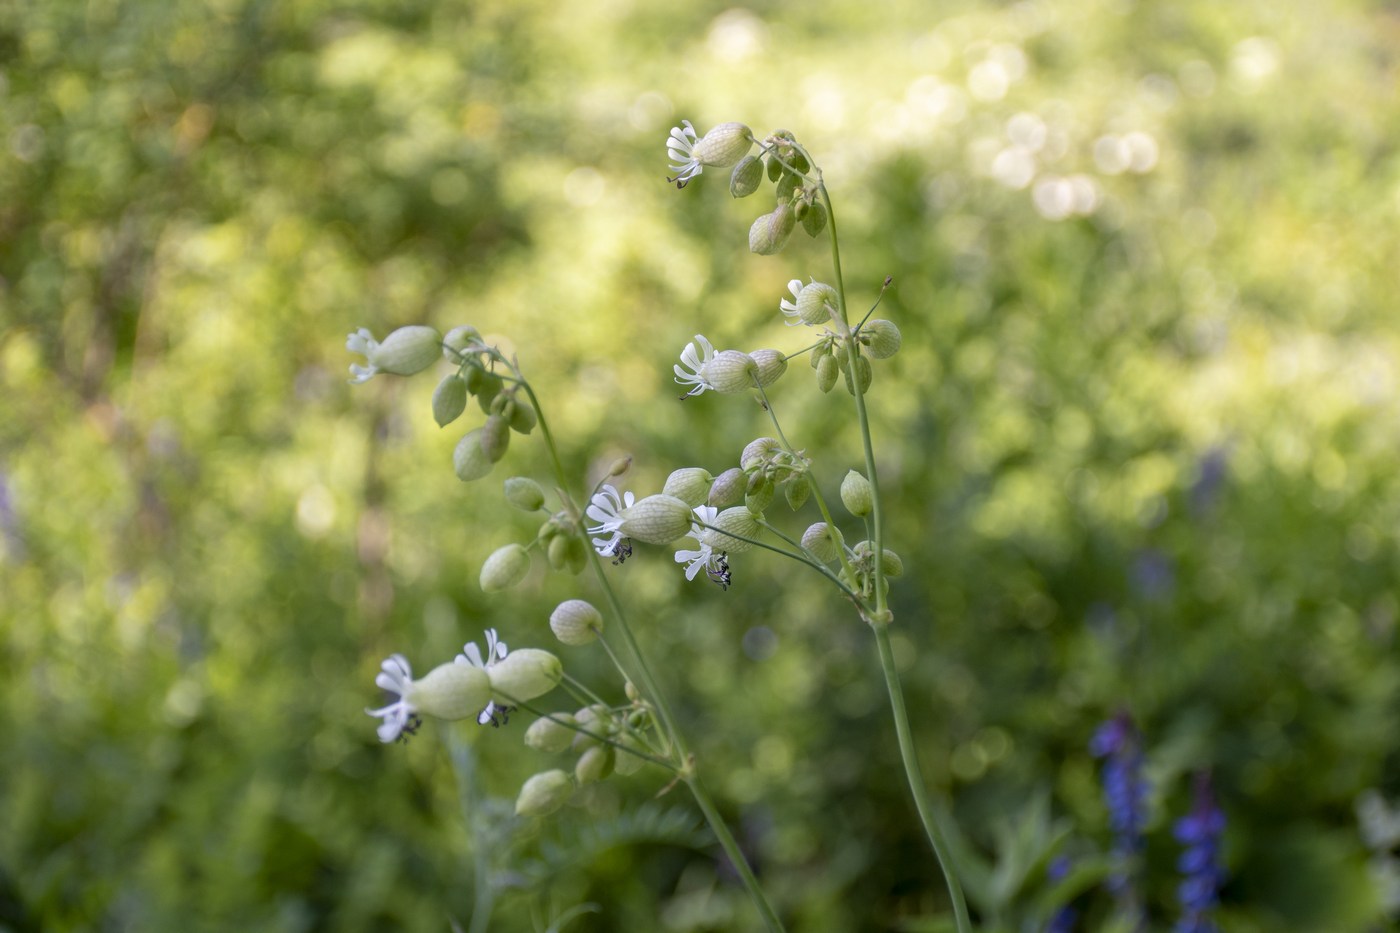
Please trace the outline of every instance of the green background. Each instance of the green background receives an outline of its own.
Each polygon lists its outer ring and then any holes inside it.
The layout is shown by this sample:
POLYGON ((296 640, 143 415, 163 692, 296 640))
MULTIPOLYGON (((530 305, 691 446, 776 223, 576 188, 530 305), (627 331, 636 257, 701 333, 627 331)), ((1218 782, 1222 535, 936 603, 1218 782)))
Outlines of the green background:
MULTIPOLYGON (((805 345, 777 312, 789 279, 831 276, 826 247, 799 234, 778 257, 750 257, 744 233, 769 196, 732 201, 722 171, 671 189, 662 141, 679 119, 789 129, 814 152, 834 196, 851 304, 863 309, 892 275, 880 313, 903 329, 904 351, 877 367, 870 401, 893 544, 907 568, 892 590, 898 652, 927 779, 954 806, 968 859, 999 861, 1003 875, 972 879, 975 910, 990 929, 1036 930, 1072 894, 1088 930, 1108 924, 1113 905, 1098 883, 1110 834, 1087 741, 1098 723, 1127 708, 1144 732, 1153 789, 1142 888, 1155 929, 1176 918, 1173 820, 1189 807, 1190 773, 1208 767, 1227 816, 1225 930, 1385 929, 1398 905, 1383 883, 1398 832, 1358 825, 1359 795, 1400 796, 1400 659, 1396 658, 1400 348, 1394 316, 1400 194, 1400 20, 1389 3, 1135 2, 723 4, 242 0, 148 3, 57 1, 0 5, 0 930, 441 930, 467 923, 477 899, 474 852, 490 862, 497 930, 541 929, 573 904, 599 904, 569 930, 751 929, 756 917, 679 791, 654 800, 664 775, 614 778, 543 824, 508 818, 520 781, 557 763, 522 746, 523 716, 504 730, 429 727, 408 746, 380 746, 364 707, 381 704, 373 673, 396 650, 424 672, 494 626, 508 643, 557 649, 571 673, 622 700, 597 651, 553 645, 545 621, 560 598, 598 598, 589 580, 536 571, 520 588, 487 597, 475 582, 484 555, 535 530, 498 495, 505 475, 549 476, 538 438, 519 439, 491 478, 465 487, 451 474, 451 448, 474 417, 439 431, 429 415, 432 376, 346 385, 350 330, 469 323, 520 357, 582 489, 621 454, 636 458, 627 485, 644 495, 681 465, 725 470, 767 421, 745 396, 677 400, 669 367, 693 333, 741 350, 805 345), (1082 866, 1070 886, 1045 881, 1052 852, 1082 866), (1060 216, 1076 184, 1086 213, 1060 216)), ((816 576, 766 554, 736 554, 731 590, 683 580, 665 549, 642 547, 614 576, 726 813, 794 930, 937 930, 947 899, 908 802, 870 633, 816 576)), ((847 395, 820 395, 800 359, 770 393, 791 438, 811 454, 827 496, 862 458, 847 395)), ((769 515, 799 533, 816 513, 769 515)))

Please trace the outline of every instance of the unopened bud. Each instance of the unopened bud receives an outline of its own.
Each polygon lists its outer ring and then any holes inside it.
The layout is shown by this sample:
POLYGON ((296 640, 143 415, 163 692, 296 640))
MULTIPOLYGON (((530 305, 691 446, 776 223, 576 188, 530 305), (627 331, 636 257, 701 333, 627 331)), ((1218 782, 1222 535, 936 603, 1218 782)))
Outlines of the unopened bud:
POLYGON ((527 399, 517 397, 514 409, 508 419, 511 429, 523 435, 528 435, 536 425, 538 420, 536 411, 527 399))
POLYGON ((740 460, 741 466, 746 470, 767 462, 773 453, 781 449, 781 444, 777 439, 770 437, 760 437, 747 444, 741 454, 740 460))
POLYGON ((730 192, 733 198, 740 198, 748 196, 757 191, 763 180, 763 166, 761 161, 757 156, 747 155, 735 165, 730 180, 730 192))
POLYGON ((584 752, 580 757, 575 768, 575 777, 580 785, 595 783, 604 779, 613 772, 615 761, 615 749, 610 745, 597 745, 584 752))
POLYGON ((809 209, 801 219, 804 230, 809 236, 814 238, 820 235, 826 226, 828 218, 827 210, 822 202, 816 201, 811 204, 809 209))
POLYGON ((775 486, 773 480, 763 473, 754 473, 749 476, 745 497, 745 506, 750 512, 759 513, 764 511, 772 501, 775 495, 775 486))
POLYGON ((530 568, 530 558, 525 548, 516 542, 499 548, 486 559, 480 573, 480 584, 483 591, 490 592, 507 589, 519 583, 527 574, 530 568))
POLYGON ((557 656, 540 649, 515 649, 486 669, 493 694, 492 699, 498 702, 512 704, 531 700, 548 692, 558 685, 563 675, 563 667, 557 656))
POLYGON ((791 206, 785 202, 778 205, 773 212, 761 216, 754 221, 749 233, 749 247, 752 252, 759 255, 771 255, 780 251, 786 243, 795 225, 795 220, 791 206))
POLYGON ((845 378, 847 390, 853 396, 856 392, 856 382, 862 395, 869 390, 873 379, 873 369, 868 358, 862 355, 856 358, 854 369, 847 367, 843 374, 845 378), (854 382, 852 376, 853 371, 855 375, 854 382))
POLYGON ((607 475, 610 477, 616 477, 620 476, 630 468, 632 461, 631 455, 614 460, 611 464, 607 475))
POLYGON ((543 490, 537 482, 530 478, 517 476, 508 478, 504 484, 504 494, 507 501, 516 508, 526 512, 533 512, 542 508, 545 501, 545 495, 543 490))
POLYGON ((516 802, 515 811, 518 816, 545 816, 557 810, 564 805, 573 794, 574 786, 572 778, 565 771, 554 769, 531 776, 523 785, 516 802))
POLYGON ((574 534, 561 533, 551 539, 546 547, 546 555, 551 567, 556 570, 573 574, 579 573, 587 563, 587 552, 583 541, 574 534))
POLYGON ((668 544, 689 532, 692 518, 692 508, 684 501, 672 495, 656 494, 645 498, 623 511, 620 529, 623 535, 645 543, 659 545, 668 544))
POLYGON ((432 397, 432 409, 434 418, 439 427, 444 427, 461 415, 465 408, 467 394, 465 381, 459 374, 453 373, 445 377, 438 385, 432 397))
POLYGON ((616 750, 614 765, 615 773, 625 776, 635 773, 643 768, 648 761, 633 752, 645 752, 638 740, 630 734, 623 734, 618 740, 622 747, 616 750))
POLYGON ((858 517, 862 517, 869 514, 873 507, 873 495, 871 485, 867 478, 855 470, 850 470, 843 480, 840 489, 840 496, 843 503, 850 513, 858 517))
POLYGON ((700 540, 718 551, 735 552, 746 550, 754 546, 751 542, 730 535, 741 535, 745 538, 754 538, 760 533, 761 529, 756 516, 745 505, 726 509, 718 514, 709 528, 702 529, 700 540))
POLYGON ((461 438, 454 449, 453 458, 454 471, 460 480, 467 482, 482 478, 490 473, 492 466, 492 461, 483 447, 482 442, 483 431, 480 427, 469 432, 461 438))
POLYGON ((801 538, 802 547, 822 562, 830 562, 837 558, 842 541, 841 532, 824 522, 817 522, 808 527, 801 538))
POLYGON ((551 753, 561 752, 569 748, 573 738, 577 733, 564 722, 573 722, 573 717, 567 714, 555 714, 553 718, 539 718, 525 732, 524 739, 526 746, 536 750, 551 753))
POLYGON ((483 451, 492 463, 498 462, 505 454, 509 448, 510 434, 508 422, 502 416, 494 414, 488 417, 481 428, 481 446, 483 451))
POLYGON ((604 624, 601 615, 596 608, 586 601, 578 599, 571 599, 560 603, 551 614, 549 621, 551 629, 555 635, 562 643, 572 646, 581 646, 593 642, 603 632, 604 624))
POLYGON ((836 358, 828 354, 822 356, 816 365, 816 380, 818 388, 825 394, 833 388, 841 374, 841 369, 836 358))
POLYGON ((738 504, 744 498, 746 487, 746 475, 738 468, 731 468, 721 473, 714 481, 710 491, 708 505, 718 508, 725 508, 738 504))
POLYGON ((771 349, 761 349, 749 354, 757 365, 756 377, 759 385, 765 387, 773 384, 785 373, 788 364, 785 355, 779 351, 771 349))
POLYGON ((811 490, 811 484, 806 474, 799 474, 788 480, 784 486, 785 497, 790 508, 795 511, 801 508, 809 497, 811 490))
POLYGON ((708 497, 714 478, 708 471, 697 467, 676 469, 668 477, 663 486, 663 493, 680 499, 693 508, 704 504, 708 497))
POLYGON ((468 325, 463 325, 452 328, 442 339, 444 359, 458 363, 460 354, 473 344, 483 344, 481 336, 477 329, 468 325))
POLYGON ((396 329, 387 336, 384 341, 369 350, 367 357, 370 363, 381 371, 403 376, 413 375, 431 366, 439 357, 442 345, 441 336, 436 329, 423 325, 411 325, 396 329))
POLYGON ((901 333, 894 323, 883 319, 874 319, 862 326, 860 331, 861 342, 868 345, 871 356, 877 359, 887 359, 899 351, 902 341, 901 333))
POLYGON ((420 712, 443 720, 458 720, 477 716, 490 700, 490 683, 485 671, 476 667, 448 662, 435 668, 424 677, 412 682, 405 699, 420 712))

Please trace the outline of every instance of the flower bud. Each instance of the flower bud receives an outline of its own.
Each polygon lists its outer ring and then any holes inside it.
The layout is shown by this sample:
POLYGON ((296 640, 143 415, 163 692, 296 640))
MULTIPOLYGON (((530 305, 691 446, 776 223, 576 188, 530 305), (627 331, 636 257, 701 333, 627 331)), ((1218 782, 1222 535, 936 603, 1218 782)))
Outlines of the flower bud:
POLYGON ((749 233, 749 247, 752 252, 759 255, 771 255, 781 251, 796 224, 791 206, 785 202, 778 205, 773 212, 761 216, 754 221, 749 233))
POLYGON ((868 391, 873 379, 873 370, 868 358, 862 355, 856 358, 854 370, 848 368, 843 372, 848 392, 853 395, 857 392, 852 376, 853 370, 856 376, 862 394, 868 391))
POLYGON ((623 734, 618 740, 623 747, 622 749, 616 749, 614 764, 614 772, 624 776, 633 774, 642 769, 648 763, 645 759, 636 754, 623 750, 628 749, 644 753, 645 751, 635 737, 630 734, 623 734))
POLYGON ((693 508, 706 503, 714 478, 708 471, 697 467, 677 469, 669 475, 663 486, 663 493, 680 499, 693 508))
POLYGON ((801 508, 809 497, 811 490, 811 484, 806 474, 799 474, 788 480, 784 486, 785 497, 790 508, 795 511, 801 508))
POLYGON ((493 414, 488 417, 481 428, 480 443, 483 451, 491 463, 498 462, 508 450, 510 438, 509 426, 506 420, 499 415, 493 414))
POLYGON ((753 143, 753 132, 741 122, 727 122, 715 126, 696 142, 690 153, 691 158, 702 165, 718 167, 733 165, 749 152, 753 143))
POLYGON ((512 704, 528 701, 549 692, 559 683, 563 675, 562 664, 556 656, 544 650, 527 648, 514 650, 486 669, 493 694, 491 698, 497 702, 512 704))
POLYGON ((738 504, 744 498, 747 480, 743 471, 738 468, 731 468, 721 473, 714 481, 710 491, 708 505, 718 508, 724 508, 738 504))
POLYGON ((837 559, 842 541, 842 537, 839 530, 832 527, 825 522, 817 522, 808 527, 801 538, 802 547, 822 562, 829 562, 837 559))
POLYGON ((369 350, 367 357, 370 363, 380 371, 403 376, 413 375, 431 366, 439 357, 443 341, 438 331, 432 327, 421 325, 411 325, 397 329, 386 337, 384 341, 369 350))
POLYGON ((454 471, 460 480, 467 482, 479 479, 489 474, 492 468, 492 462, 482 445, 482 429, 478 428, 469 432, 461 438, 454 449, 453 458, 454 471))
POLYGON ((541 509, 545 501, 545 495, 543 490, 537 482, 527 477, 509 477, 504 484, 504 494, 507 501, 516 508, 526 512, 533 512, 541 509))
POLYGON ((869 514, 873 507, 873 495, 870 482, 860 473, 851 469, 843 480, 840 489, 840 496, 843 503, 850 513, 858 517, 862 517, 869 514))
POLYGON ((902 341, 901 333, 894 323, 883 319, 874 319, 861 326, 860 335, 861 342, 867 345, 871 356, 877 359, 885 359, 894 355, 900 348, 902 341))
POLYGON ((471 367, 468 372, 468 388, 476 397, 480 410, 487 415, 494 414, 491 409, 493 403, 502 390, 504 385, 502 378, 496 374, 477 367, 471 367), (474 372, 479 374, 474 381, 470 375, 474 372))
POLYGON ((747 538, 755 538, 761 530, 757 518, 747 507, 739 506, 721 511, 710 524, 714 527, 701 529, 700 541, 719 551, 730 552, 744 551, 754 546, 751 542, 737 538, 723 532, 741 535, 747 538))
POLYGON ((549 541, 546 550, 547 557, 551 567, 558 571, 577 574, 586 566, 587 554, 583 541, 573 534, 558 534, 549 541))
POLYGON ((599 704, 579 709, 574 715, 576 725, 585 731, 575 733, 571 743, 571 749, 575 752, 582 752, 590 748, 596 747, 602 743, 598 737, 611 731, 611 715, 607 707, 599 704))
POLYGON ((777 439, 769 437, 760 437, 750 442, 743 450, 740 458, 741 466, 746 470, 766 463, 774 452, 781 449, 781 444, 777 439))
POLYGON ((766 170, 767 177, 770 182, 776 182, 783 172, 784 168, 778 158, 770 156, 767 161, 766 170))
POLYGON ((580 785, 595 783, 604 779, 613 772, 615 761, 615 749, 610 745, 600 745, 588 749, 580 757, 575 768, 575 777, 580 785))
POLYGON ((721 393, 732 393, 753 387, 757 369, 757 363, 749 354, 734 350, 725 350, 719 352, 703 366, 701 377, 714 390, 721 393))
POLYGON ((809 236, 814 238, 820 235, 825 228, 828 220, 828 215, 825 205, 818 201, 814 201, 807 212, 801 219, 804 230, 809 236))
POLYGON ((565 804, 572 795, 574 790, 573 780, 565 771, 554 769, 533 775, 525 782, 517 799, 515 809, 516 814, 520 816, 545 816, 557 810, 565 804))
POLYGON ((483 591, 490 592, 507 589, 519 583, 527 574, 530 568, 530 558, 524 547, 516 542, 499 548, 486 559, 480 573, 480 584, 483 591))
POLYGON ((439 427, 444 427, 461 415, 465 408, 467 394, 465 380, 456 372, 445 377, 438 385, 432 397, 432 409, 434 418, 439 427))
POLYGON ((757 156, 747 155, 735 165, 730 180, 730 192, 733 198, 747 197, 757 191, 763 180, 763 166, 761 161, 757 156))
POLYGON ((745 497, 745 506, 750 512, 759 513, 764 511, 772 501, 775 495, 775 486, 772 478, 759 471, 749 476, 745 497))
POLYGON ((424 677, 412 682, 405 699, 420 712, 445 720, 458 720, 477 716, 491 699, 489 678, 483 670, 469 665, 449 662, 436 667, 424 677))
POLYGON ((692 518, 692 508, 684 501, 674 496, 663 494, 658 494, 644 498, 622 512, 621 532, 626 536, 645 543, 659 545, 667 544, 686 534, 690 529, 692 518))
POLYGON ((771 349, 761 349, 749 354, 757 365, 756 379, 759 385, 765 387, 773 384, 785 373, 788 364, 785 355, 779 351, 771 349))
POLYGON ((831 318, 837 302, 837 293, 833 287, 825 283, 811 282, 801 290, 796 301, 796 305, 799 319, 805 324, 812 325, 823 323, 831 318))
POLYGON ((824 393, 829 392, 834 386, 841 373, 840 367, 836 359, 831 354, 822 355, 816 366, 816 380, 818 388, 824 393))
POLYGON ((558 753, 567 749, 577 733, 566 725, 564 721, 572 723, 574 718, 567 714, 555 714, 555 718, 538 718, 525 732, 524 739, 526 746, 536 750, 551 753, 558 753))
MULTIPOLYGON (((897 578, 903 574, 903 562, 897 553, 885 547, 882 551, 882 568, 884 576, 888 578, 897 578)), ((859 542, 853 546, 852 551, 858 561, 873 570, 874 565, 872 556, 874 548, 872 542, 866 540, 859 542)))
POLYGON ((591 643, 603 632, 604 624, 601 615, 596 608, 586 601, 578 599, 571 599, 560 603, 551 614, 549 622, 551 629, 559 640, 566 645, 579 646, 591 643))
POLYGON ((536 425, 538 420, 537 413, 528 400, 519 397, 515 401, 515 406, 508 420, 511 429, 523 435, 528 435, 536 425))
POLYGON ((477 329, 468 325, 461 325, 451 329, 443 339, 443 357, 452 362, 458 362, 460 353, 464 352, 471 344, 483 344, 481 336, 477 329))

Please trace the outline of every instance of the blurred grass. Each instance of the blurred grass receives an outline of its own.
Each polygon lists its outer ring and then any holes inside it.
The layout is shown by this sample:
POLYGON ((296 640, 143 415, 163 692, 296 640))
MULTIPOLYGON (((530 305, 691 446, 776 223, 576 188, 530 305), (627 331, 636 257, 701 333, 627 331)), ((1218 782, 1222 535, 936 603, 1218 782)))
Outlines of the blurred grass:
MULTIPOLYGON (((494 625, 511 644, 545 643, 548 609, 583 585, 552 575, 488 601, 475 585, 481 558, 533 530, 493 494, 504 474, 545 475, 538 443, 517 443, 494 478, 463 488, 448 469, 455 432, 430 427, 430 378, 347 388, 343 335, 356 327, 471 323, 520 353, 577 474, 631 452, 639 490, 683 464, 724 470, 767 422, 742 400, 673 401, 670 358, 697 331, 723 346, 797 348, 775 311, 789 278, 829 275, 825 247, 799 237, 780 257, 750 258, 743 235, 761 205, 731 201, 709 173, 682 192, 666 187, 660 140, 678 119, 792 129, 819 156, 834 194, 852 302, 871 301, 885 274, 896 280, 881 309, 904 330, 904 352, 878 368, 873 399, 883 479, 897 504, 891 538, 911 570, 892 592, 925 773, 954 800, 969 843, 989 853, 994 823, 1047 787, 1081 854, 1103 846, 1108 828, 1085 743, 1098 721, 1127 705, 1146 733, 1155 782, 1148 897, 1156 920, 1173 916, 1171 818, 1185 806, 1188 770, 1211 766, 1228 817, 1227 928, 1365 930, 1386 922, 1351 808, 1364 788, 1400 796, 1400 666, 1395 655, 1398 413, 1393 263, 1400 180, 1396 13, 1388 4, 1035 2, 754 7, 473 3, 175 2, 147 6, 95 1, 0 8, 0 605, 0 757, 0 927, 11 929, 442 929, 472 909, 471 843, 441 736, 383 749, 366 716, 376 664, 392 650, 428 666, 494 625), (1143 172, 1114 170, 1129 133, 1151 138, 1143 172), (1058 220, 1074 184, 1094 210, 1058 220)), ((869 640, 840 603, 801 575, 759 557, 738 561, 729 593, 678 581, 667 554, 647 553, 619 573, 728 811, 797 929, 909 929, 943 907, 941 884, 910 819, 869 640)), ((749 909, 708 854, 669 845, 614 847, 565 871, 543 892, 503 892, 499 929, 590 899, 606 908, 570 929, 745 929, 749 909)), ((829 488, 860 458, 842 394, 816 395, 799 362, 773 395, 792 438, 813 453, 829 488)), ((470 731, 484 794, 505 799, 542 763, 510 733, 470 731)), ((541 834, 606 823, 655 793, 655 778, 613 781, 541 834)), ((528 833, 491 851, 507 866, 537 845, 528 833)), ((577 674, 603 669, 578 651, 565 658, 577 674)))

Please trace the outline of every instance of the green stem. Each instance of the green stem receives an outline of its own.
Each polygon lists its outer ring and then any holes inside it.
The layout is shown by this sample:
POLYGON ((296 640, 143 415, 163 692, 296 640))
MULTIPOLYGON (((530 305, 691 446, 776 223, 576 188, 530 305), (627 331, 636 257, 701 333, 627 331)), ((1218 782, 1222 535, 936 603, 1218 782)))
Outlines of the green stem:
POLYGON ((769 903, 748 862, 718 810, 696 774, 692 771, 689 776, 684 778, 692 794, 733 866, 739 874, 751 898, 758 908, 768 930, 782 933, 785 928, 769 903))
POLYGON ((876 623, 871 626, 875 634, 890 699, 891 707, 908 784, 915 801, 917 810, 945 877, 959 933, 969 933, 972 929, 963 893, 947 838, 930 803, 918 763, 902 691, 886 624, 876 623))
POLYGON ((482 812, 480 791, 476 778, 474 751, 450 723, 446 729, 448 737, 449 756, 457 777, 459 801, 470 832, 474 874, 474 898, 468 933, 486 933, 492 912, 494 898, 489 879, 489 861, 490 845, 483 837, 479 816, 482 812))

